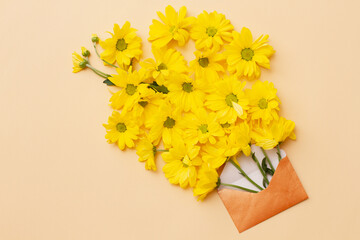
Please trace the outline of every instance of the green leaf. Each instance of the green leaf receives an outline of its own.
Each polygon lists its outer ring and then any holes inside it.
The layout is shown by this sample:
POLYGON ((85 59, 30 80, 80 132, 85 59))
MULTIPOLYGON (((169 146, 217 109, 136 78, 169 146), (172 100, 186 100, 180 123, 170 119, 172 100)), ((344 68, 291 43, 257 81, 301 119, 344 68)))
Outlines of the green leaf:
POLYGON ((254 161, 255 162, 256 162, 255 157, 255 153, 253 151, 251 154, 252 158, 254 161))
POLYGON ((266 172, 267 167, 268 169, 266 162, 266 157, 264 157, 261 164, 263 170, 266 172))
POLYGON ((169 92, 168 88, 163 85, 159 86, 158 87, 157 85, 156 90, 161 93, 168 94, 169 92))
POLYGON ((274 171, 272 169, 268 168, 265 170, 266 173, 272 176, 274 175, 274 171))
POLYGON ((151 88, 157 92, 163 93, 165 94, 169 93, 169 92, 168 88, 163 85, 158 85, 155 81, 149 85, 149 88, 151 88))
POLYGON ((113 84, 109 79, 107 79, 103 81, 103 83, 109 86, 115 86, 114 82, 113 84))

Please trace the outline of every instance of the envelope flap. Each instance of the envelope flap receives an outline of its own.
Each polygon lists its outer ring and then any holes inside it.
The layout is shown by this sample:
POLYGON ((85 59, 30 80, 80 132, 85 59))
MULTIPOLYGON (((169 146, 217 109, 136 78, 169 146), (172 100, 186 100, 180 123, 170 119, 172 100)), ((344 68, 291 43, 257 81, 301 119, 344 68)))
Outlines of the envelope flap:
POLYGON ((219 195, 231 217, 239 232, 241 232, 275 215, 298 203, 307 199, 308 197, 297 175, 287 156, 281 160, 269 185, 266 189, 258 193, 252 193, 228 189, 222 189, 218 191, 219 195))

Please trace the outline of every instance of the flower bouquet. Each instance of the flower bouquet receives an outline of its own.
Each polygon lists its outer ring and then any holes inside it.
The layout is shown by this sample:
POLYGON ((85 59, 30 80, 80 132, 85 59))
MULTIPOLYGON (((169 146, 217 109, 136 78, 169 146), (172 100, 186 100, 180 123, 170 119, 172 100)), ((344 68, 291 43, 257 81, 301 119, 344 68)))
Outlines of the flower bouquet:
POLYGON ((153 58, 142 59, 142 41, 128 21, 121 27, 116 23, 108 39, 103 39, 94 34, 91 38, 95 52, 106 67, 115 69, 111 75, 93 67, 89 62, 90 51, 83 47, 81 55, 73 52, 73 72, 89 69, 102 78, 104 83, 110 87, 112 94, 109 102, 114 111, 104 126, 106 130, 105 138, 112 144, 116 144, 122 150, 135 148, 140 162, 145 162, 145 169, 157 171, 156 160, 160 154, 166 165, 161 169, 171 184, 178 185, 182 188, 192 188, 194 196, 203 201, 209 193, 216 190, 240 232, 306 199, 306 194, 284 151, 280 150, 280 145, 288 138, 295 140, 294 122, 279 116, 280 101, 273 83, 258 80, 261 74, 261 68, 270 69, 270 58, 275 52, 268 42, 268 35, 262 35, 254 40, 249 28, 243 27, 239 33, 225 16, 215 11, 210 13, 205 11, 196 17, 188 17, 186 7, 181 7, 178 12, 173 7, 167 6, 164 13, 158 12, 159 20, 152 20, 148 40, 152 45, 153 58), (194 58, 188 64, 181 52, 190 39, 195 42, 194 58), (245 80, 250 80, 249 88, 245 80), (99 45, 103 51, 98 51, 99 45))

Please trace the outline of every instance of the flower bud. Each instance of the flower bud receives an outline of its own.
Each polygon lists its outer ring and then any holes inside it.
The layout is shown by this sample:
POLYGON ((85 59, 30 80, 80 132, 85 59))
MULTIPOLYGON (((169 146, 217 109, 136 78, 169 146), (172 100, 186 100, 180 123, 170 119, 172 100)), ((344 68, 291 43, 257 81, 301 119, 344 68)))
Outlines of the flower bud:
POLYGON ((89 49, 88 51, 85 47, 81 47, 82 53, 82 54, 84 57, 88 57, 90 54, 89 49))
POLYGON ((96 34, 92 34, 91 42, 92 41, 94 43, 98 43, 99 41, 99 39, 97 35, 96 34))
POLYGON ((91 54, 90 53, 87 49, 86 51, 81 54, 85 57, 87 57, 91 54))

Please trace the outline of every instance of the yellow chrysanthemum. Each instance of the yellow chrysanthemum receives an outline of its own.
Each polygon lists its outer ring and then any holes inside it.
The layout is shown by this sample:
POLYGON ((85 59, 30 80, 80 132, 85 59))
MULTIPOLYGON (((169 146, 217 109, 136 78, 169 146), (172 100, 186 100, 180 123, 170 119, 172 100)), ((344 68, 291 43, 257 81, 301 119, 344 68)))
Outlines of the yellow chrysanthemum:
POLYGON ((220 62, 224 60, 223 55, 218 53, 216 48, 212 49, 214 50, 207 50, 203 52, 199 51, 195 51, 195 53, 196 59, 192 60, 190 63, 190 67, 195 73, 196 79, 200 79, 203 80, 208 83, 212 83, 216 82, 219 78, 219 73, 223 73, 225 71, 223 66, 222 66, 220 62))
POLYGON ((244 76, 250 79, 259 78, 261 73, 259 66, 270 69, 270 64, 269 57, 274 54, 275 51, 273 49, 268 43, 268 35, 261 36, 253 42, 253 38, 251 33, 249 29, 244 27, 241 31, 241 33, 234 31, 233 34, 234 39, 230 44, 225 47, 226 49, 224 53, 227 57, 228 69, 230 73, 235 73, 238 77, 244 76))
POLYGON ((201 82, 196 81, 189 77, 185 75, 177 75, 170 81, 167 86, 169 90, 168 99, 176 106, 181 110, 183 110, 186 112, 190 111, 194 111, 200 107, 202 107, 205 98, 205 94, 202 88, 201 82))
POLYGON ((256 145, 268 150, 273 148, 279 144, 285 141, 288 137, 293 140, 295 140, 296 136, 294 133, 295 123, 282 117, 277 120, 273 120, 269 125, 260 126, 252 130, 251 136, 255 142, 256 145))
POLYGON ((126 72, 120 68, 116 68, 118 74, 108 78, 109 80, 117 86, 122 88, 121 90, 114 93, 110 99, 111 105, 113 108, 118 110, 123 108, 125 105, 132 106, 136 103, 139 98, 139 93, 138 88, 147 88, 147 84, 140 84, 144 78, 140 72, 136 71, 132 72, 133 71, 126 72))
POLYGON ((210 144, 208 143, 202 147, 201 155, 203 160, 209 164, 213 168, 218 168, 224 164, 228 158, 233 156, 239 153, 243 149, 247 151, 246 147, 240 139, 241 135, 239 130, 233 131, 227 136, 220 137, 218 141, 214 144, 210 144))
POLYGON ((150 130, 149 134, 152 140, 153 138, 156 145, 162 138, 165 148, 170 148, 174 140, 174 139, 178 139, 182 137, 183 132, 180 126, 179 122, 181 118, 181 111, 174 106, 169 103, 169 102, 165 101, 151 117, 149 120, 149 124, 150 130))
POLYGON ((221 124, 220 124, 222 128, 226 134, 230 134, 235 126, 235 123, 229 124, 231 123, 226 122, 221 124))
POLYGON ((86 69, 86 64, 89 62, 77 53, 75 52, 73 53, 72 54, 73 69, 73 73, 76 73, 84 69, 85 67, 86 69))
POLYGON ((194 189, 193 190, 194 196, 198 196, 198 200, 204 200, 205 197, 211 192, 217 188, 219 181, 219 176, 217 172, 214 168, 209 167, 206 163, 201 166, 201 167, 198 173, 198 180, 194 189))
POLYGON ((136 35, 136 29, 130 27, 130 24, 127 20, 121 29, 118 24, 115 24, 113 30, 115 34, 109 33, 113 36, 103 41, 100 40, 100 45, 104 50, 100 55, 102 59, 112 64, 116 61, 121 68, 123 65, 128 66, 130 65, 132 59, 134 58, 138 60, 142 54, 141 45, 141 38, 136 35))
POLYGON ((155 162, 156 148, 155 144, 154 146, 153 144, 149 137, 145 137, 140 140, 136 147, 137 152, 136 152, 139 157, 138 161, 142 162, 146 161, 145 165, 145 169, 147 170, 151 170, 155 171, 157 170, 155 162))
POLYGON ((279 118, 278 114, 280 101, 276 94, 278 89, 275 89, 273 83, 269 83, 268 81, 263 82, 258 80, 252 87, 252 89, 244 90, 249 99, 250 104, 250 108, 248 112, 250 114, 251 120, 256 120, 261 119, 266 124, 267 124, 274 119, 276 120, 279 118))
POLYGON ((229 139, 230 137, 230 141, 234 141, 236 144, 246 156, 249 156, 251 153, 251 149, 250 145, 251 141, 250 133, 250 129, 249 125, 245 122, 243 122, 233 128, 233 133, 232 131, 233 136, 232 137, 230 133, 229 139))
POLYGON ((158 109, 160 105, 164 102, 164 94, 155 92, 153 89, 149 89, 147 84, 140 84, 139 88, 138 89, 138 97, 135 102, 133 100, 132 105, 128 104, 124 107, 123 111, 129 111, 133 112, 134 116, 137 120, 139 126, 145 125, 145 127, 149 128, 150 120, 153 115, 158 109))
POLYGON ((246 119, 247 115, 246 111, 248 108, 248 101, 243 90, 247 82, 242 82, 238 80, 235 76, 225 76, 225 78, 215 83, 214 86, 213 92, 209 94, 206 98, 205 106, 211 110, 216 111, 221 122, 222 123, 234 123, 238 117, 237 111, 233 108, 233 102, 239 104, 243 110, 243 114, 240 119, 246 119))
MULTIPOLYGON (((208 143, 203 146, 201 150, 201 155, 203 160, 213 168, 218 168, 222 165, 223 165, 227 158, 225 155, 225 153, 226 149, 224 148, 219 147, 220 145, 218 141, 215 145, 208 143)), ((225 141, 221 139, 226 139, 226 137, 223 137, 219 140, 221 141, 225 141)))
POLYGON ((132 149, 135 145, 133 141, 138 139, 139 129, 134 120, 130 114, 120 113, 116 111, 113 111, 112 116, 110 116, 108 120, 108 124, 102 124, 106 129, 107 133, 105 137, 109 143, 117 143, 118 147, 122 150, 124 150, 126 146, 132 149))
POLYGON ((152 51, 155 59, 147 59, 140 63, 141 67, 145 70, 146 78, 153 78, 159 85, 163 85, 165 82, 176 74, 181 74, 187 72, 188 70, 186 63, 182 54, 174 49, 159 49, 153 48, 152 51))
POLYGON ((185 135, 184 137, 186 142, 196 145, 199 142, 203 144, 209 141, 212 145, 216 143, 216 137, 224 136, 224 131, 217 120, 216 114, 214 112, 208 113, 204 108, 200 108, 192 113, 186 115, 182 123, 185 129, 185 135))
POLYGON ((207 48, 218 47, 222 46, 224 42, 230 42, 232 39, 232 32, 234 28, 228 19, 226 19, 224 15, 220 14, 215 11, 210 13, 210 14, 205 11, 203 13, 199 14, 192 28, 190 33, 191 37, 195 42, 197 49, 202 49, 207 48))
POLYGON ((238 154, 241 149, 241 145, 239 143, 239 132, 237 131, 233 131, 228 136, 221 138, 220 139, 216 145, 219 149, 223 149, 224 151, 224 155, 227 157, 231 157, 237 154, 238 154))
POLYGON ((81 47, 82 55, 82 56, 87 57, 91 54, 90 53, 89 50, 84 47, 81 47))
POLYGON ((186 188, 187 186, 194 187, 196 182, 197 175, 197 171, 196 167, 202 165, 202 160, 198 155, 201 147, 190 144, 185 144, 178 138, 174 143, 174 147, 169 149, 169 152, 162 153, 162 157, 166 164, 164 165, 163 170, 165 177, 169 179, 170 183, 175 184, 179 184, 181 188, 186 188))
POLYGON ((148 40, 152 42, 153 46, 157 48, 161 48, 167 45, 173 40, 177 42, 179 46, 184 46, 187 41, 188 41, 189 37, 189 31, 190 25, 194 22, 195 18, 193 17, 186 17, 186 13, 187 11, 185 6, 181 7, 178 14, 173 7, 169 5, 165 10, 165 16, 162 12, 157 12, 157 16, 158 15, 162 22, 154 19, 153 23, 150 27, 149 37, 148 40))

